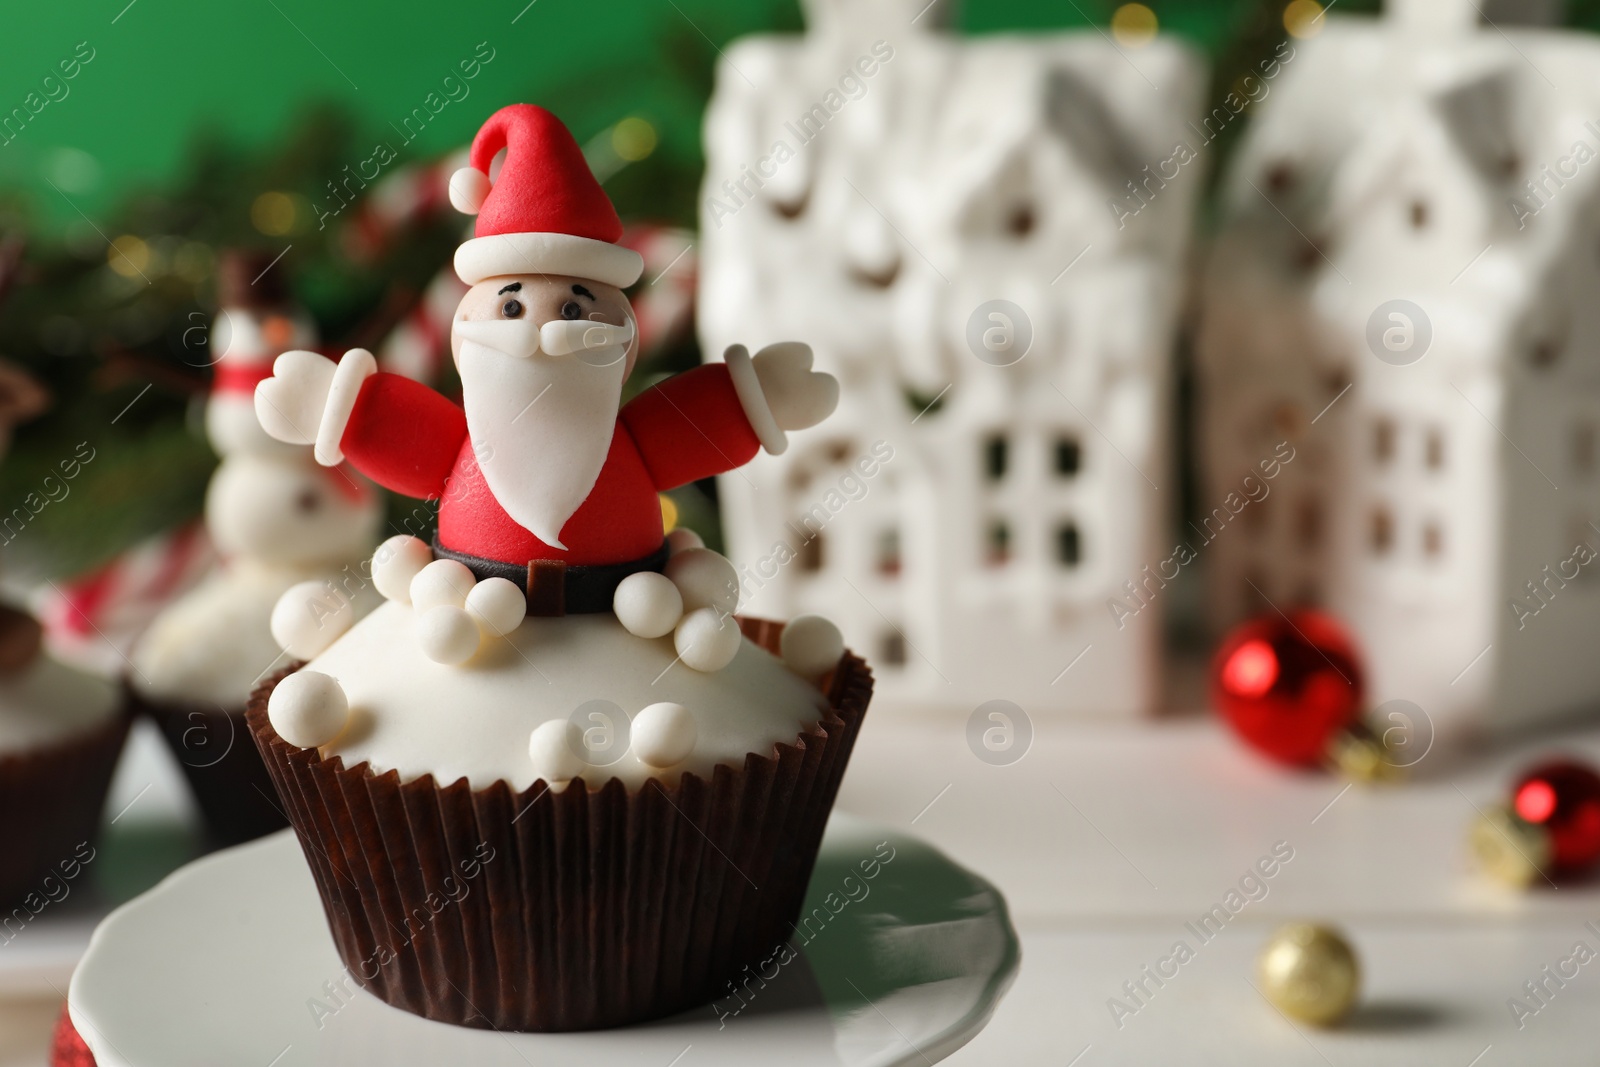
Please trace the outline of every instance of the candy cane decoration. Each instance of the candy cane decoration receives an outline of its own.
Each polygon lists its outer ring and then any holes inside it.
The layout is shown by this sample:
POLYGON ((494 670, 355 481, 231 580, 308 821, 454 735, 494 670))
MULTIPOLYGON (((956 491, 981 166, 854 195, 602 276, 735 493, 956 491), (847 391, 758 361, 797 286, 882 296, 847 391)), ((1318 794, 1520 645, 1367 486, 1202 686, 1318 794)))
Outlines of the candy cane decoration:
POLYGON ((93 671, 113 674, 125 669, 125 655, 161 609, 199 581, 216 562, 216 555, 201 523, 197 521, 142 541, 91 572, 72 580, 44 586, 32 597, 32 606, 44 629, 46 642, 54 655, 93 671))

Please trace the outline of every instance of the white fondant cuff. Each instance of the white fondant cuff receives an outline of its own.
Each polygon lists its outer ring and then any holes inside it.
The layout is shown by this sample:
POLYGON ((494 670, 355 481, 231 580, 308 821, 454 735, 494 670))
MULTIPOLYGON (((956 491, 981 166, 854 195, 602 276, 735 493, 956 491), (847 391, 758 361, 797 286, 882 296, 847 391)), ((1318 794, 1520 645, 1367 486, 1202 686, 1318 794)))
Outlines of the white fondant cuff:
POLYGON ((735 390, 745 414, 762 446, 772 455, 782 454, 787 448, 787 436, 777 423, 764 394, 752 360, 745 345, 732 345, 727 348, 724 356, 735 390))
POLYGON ((589 279, 625 288, 638 280, 643 270, 643 257, 634 250, 613 243, 561 233, 521 233, 494 235, 470 239, 458 247, 454 260, 456 272, 463 282, 470 286, 491 277, 516 274, 557 274, 589 279))
POLYGON ((370 352, 364 349, 351 349, 339 362, 333 377, 328 397, 317 433, 314 451, 315 458, 323 466, 336 466, 344 461, 341 442, 349 422, 362 385, 371 376, 377 372, 376 360, 370 352))

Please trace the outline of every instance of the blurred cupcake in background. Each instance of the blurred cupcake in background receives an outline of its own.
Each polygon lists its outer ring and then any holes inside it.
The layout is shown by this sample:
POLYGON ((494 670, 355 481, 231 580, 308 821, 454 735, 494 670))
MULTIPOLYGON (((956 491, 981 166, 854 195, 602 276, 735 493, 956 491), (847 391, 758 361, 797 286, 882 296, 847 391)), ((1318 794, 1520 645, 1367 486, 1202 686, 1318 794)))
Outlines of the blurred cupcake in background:
MULTIPOLYGON (((93 845, 110 781, 129 728, 125 705, 113 682, 72 669, 43 651, 41 625, 26 611, 0 603, 0 905, 8 914, 20 907, 30 915, 61 895, 60 885, 77 877, 94 856, 93 845)), ((0 456, 9 446, 13 427, 40 414, 49 404, 48 394, 28 373, 10 364, 0 363, 0 456)))
POLYGON ((288 589, 305 582, 319 583, 353 609, 365 586, 359 562, 370 553, 381 518, 381 502, 369 482, 346 468, 318 466, 309 447, 283 444, 265 435, 256 419, 253 398, 256 383, 271 375, 274 358, 286 350, 310 347, 316 340, 312 320, 291 300, 283 265, 267 254, 235 252, 223 258, 219 284, 220 307, 210 332, 214 379, 206 407, 206 435, 222 459, 207 490, 205 525, 221 562, 194 588, 164 608, 132 650, 128 685, 137 708, 157 723, 179 761, 199 803, 210 836, 218 845, 242 842, 288 825, 244 720, 244 704, 257 683, 285 663, 271 629, 272 608, 288 589))

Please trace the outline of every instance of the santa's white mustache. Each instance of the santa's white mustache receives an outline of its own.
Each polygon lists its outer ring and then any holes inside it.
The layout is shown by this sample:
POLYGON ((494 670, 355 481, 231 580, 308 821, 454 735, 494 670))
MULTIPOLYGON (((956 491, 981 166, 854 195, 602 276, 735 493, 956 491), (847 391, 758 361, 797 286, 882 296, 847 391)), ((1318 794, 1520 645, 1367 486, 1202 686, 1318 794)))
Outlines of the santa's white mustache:
POLYGON ((551 320, 538 327, 529 319, 494 319, 490 320, 457 320, 453 328, 459 337, 516 358, 531 358, 542 351, 551 356, 564 356, 577 353, 589 363, 601 358, 605 366, 622 358, 634 337, 634 326, 631 321, 622 326, 587 320, 551 320))

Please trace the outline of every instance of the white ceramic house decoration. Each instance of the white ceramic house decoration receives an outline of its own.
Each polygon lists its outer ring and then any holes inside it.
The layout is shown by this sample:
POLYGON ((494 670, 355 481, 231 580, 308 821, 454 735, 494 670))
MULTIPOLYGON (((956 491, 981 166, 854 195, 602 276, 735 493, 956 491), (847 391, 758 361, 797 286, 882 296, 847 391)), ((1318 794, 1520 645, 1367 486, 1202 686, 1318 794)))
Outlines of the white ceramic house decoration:
POLYGON ((1600 561, 1600 361, 1600 195, 1600 95, 1594 88, 1600 41, 1556 31, 1482 26, 1470 0, 1406 4, 1378 19, 1332 17, 1318 36, 1299 42, 1252 126, 1223 187, 1223 224, 1205 272, 1198 346, 1204 512, 1216 506, 1285 441, 1292 455, 1262 501, 1212 523, 1206 548, 1215 624, 1301 603, 1322 605, 1351 625, 1368 665, 1371 704, 1409 700, 1445 735, 1522 725, 1599 703, 1600 561))
POLYGON ((1133 713, 1151 709, 1160 691, 1161 600, 1133 618, 1115 613, 1111 602, 1167 553, 1169 366, 1200 164, 1172 159, 1203 94, 1203 67, 1190 51, 1163 39, 1124 52, 1096 31, 964 38, 938 30, 951 0, 810 0, 807 35, 746 39, 727 49, 706 123, 708 171, 702 199, 702 283, 697 317, 707 358, 720 359, 725 346, 802 338, 843 385, 841 407, 825 428, 797 435, 783 454, 763 457, 718 483, 731 556, 741 569, 747 612, 782 617, 813 611, 831 617, 873 665, 884 701, 965 712, 990 699, 1012 700, 1031 713, 1133 713))

